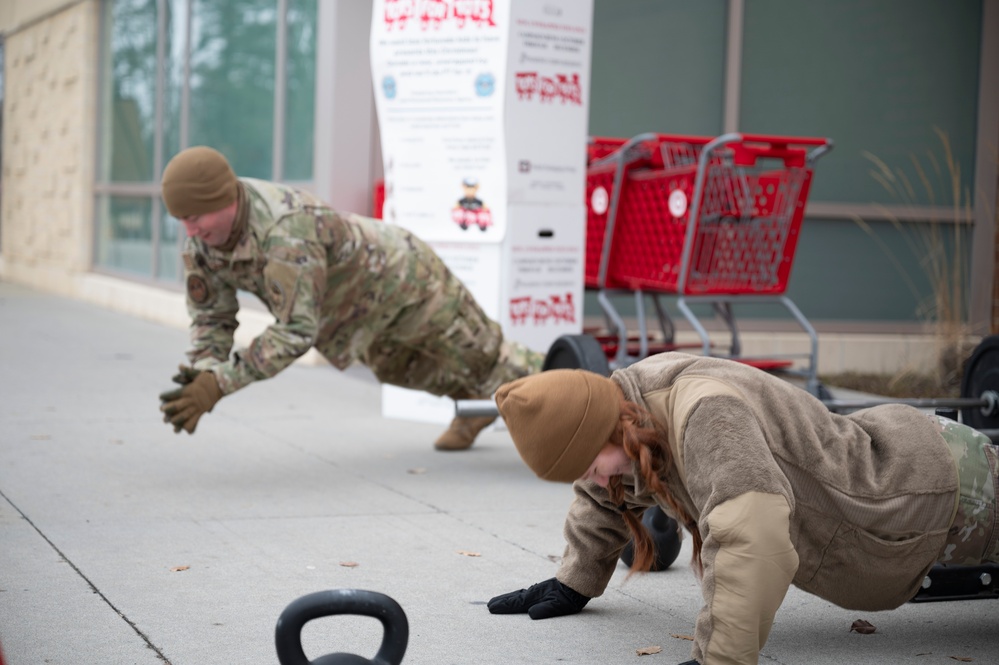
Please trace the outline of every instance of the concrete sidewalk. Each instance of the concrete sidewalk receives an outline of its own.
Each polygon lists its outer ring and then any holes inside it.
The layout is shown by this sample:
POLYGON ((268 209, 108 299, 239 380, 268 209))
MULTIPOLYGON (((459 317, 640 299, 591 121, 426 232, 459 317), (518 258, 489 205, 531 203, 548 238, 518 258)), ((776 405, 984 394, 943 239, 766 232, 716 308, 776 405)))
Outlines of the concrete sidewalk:
MULTIPOLYGON (((9 665, 72 664, 274 665, 274 627, 282 608, 303 594, 334 588, 370 589, 391 595, 407 613, 411 638, 404 663, 433 665, 479 663, 676 663, 687 660, 700 597, 686 547, 671 570, 626 581, 622 566, 606 593, 576 616, 538 622, 522 616, 491 616, 483 605, 491 597, 553 576, 563 547, 561 524, 571 498, 571 487, 538 481, 521 462, 505 431, 488 432, 468 453, 436 453, 431 444, 441 427, 382 419, 379 386, 367 372, 298 366, 227 398, 202 420, 195 436, 177 435, 159 419, 158 400, 186 347, 188 333, 0 282, 0 643, 9 665), (662 646, 660 654, 638 657, 636 648, 662 646)), ((980 601, 910 605, 882 614, 848 611, 792 589, 779 613, 761 662, 794 664, 999 662, 999 603, 980 601), (849 632, 853 620, 866 619, 878 627, 873 636, 849 632)), ((338 650, 373 657, 381 640, 381 625, 370 618, 342 617, 314 621, 302 632, 310 659, 338 650)))

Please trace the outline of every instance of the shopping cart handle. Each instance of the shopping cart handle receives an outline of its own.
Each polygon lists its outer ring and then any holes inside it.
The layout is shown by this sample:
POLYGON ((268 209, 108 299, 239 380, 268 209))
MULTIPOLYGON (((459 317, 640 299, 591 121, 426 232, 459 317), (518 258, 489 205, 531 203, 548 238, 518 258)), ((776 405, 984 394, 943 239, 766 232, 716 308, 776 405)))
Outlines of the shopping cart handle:
POLYGON ((735 152, 735 164, 753 165, 760 157, 783 160, 786 167, 801 167, 812 164, 823 154, 833 148, 832 139, 817 137, 796 137, 749 134, 732 134, 736 138, 728 144, 735 152), (803 146, 818 146, 807 153, 803 146), (752 144, 766 144, 765 146, 752 144))
POLYGON ((831 144, 831 139, 820 137, 799 137, 757 134, 749 134, 743 133, 741 136, 743 141, 748 142, 770 143, 772 145, 779 145, 783 146, 794 145, 813 145, 817 146, 831 144))

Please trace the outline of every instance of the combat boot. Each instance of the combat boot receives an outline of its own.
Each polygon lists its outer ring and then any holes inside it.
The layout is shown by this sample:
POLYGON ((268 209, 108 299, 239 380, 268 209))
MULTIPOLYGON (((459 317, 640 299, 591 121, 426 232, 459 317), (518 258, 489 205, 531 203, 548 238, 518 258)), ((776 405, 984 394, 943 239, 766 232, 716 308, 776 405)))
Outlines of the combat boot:
POLYGON ((453 419, 448 429, 439 436, 434 445, 435 449, 445 451, 455 451, 468 449, 472 446, 478 434, 496 420, 496 416, 488 416, 484 417, 457 417, 453 419))

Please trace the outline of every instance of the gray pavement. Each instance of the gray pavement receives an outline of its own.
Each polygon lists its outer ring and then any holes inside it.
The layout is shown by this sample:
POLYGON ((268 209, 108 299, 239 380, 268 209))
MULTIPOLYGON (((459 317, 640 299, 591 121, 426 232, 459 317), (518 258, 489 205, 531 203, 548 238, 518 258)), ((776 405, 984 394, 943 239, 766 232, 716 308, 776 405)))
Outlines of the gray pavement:
MULTIPOLYGON (((201 422, 195 436, 177 435, 160 421, 157 397, 184 356, 186 332, 0 281, 0 641, 8 665, 67 664, 275 664, 274 627, 282 608, 301 595, 326 589, 357 588, 386 592, 404 607, 411 629, 405 664, 492 663, 677 663, 687 659, 700 596, 686 546, 671 570, 626 580, 622 566, 606 593, 577 616, 542 621, 487 614, 487 598, 553 576, 562 547, 561 522, 572 496, 569 486, 540 482, 522 465, 505 431, 488 432, 466 453, 437 453, 431 448, 440 426, 382 419, 379 386, 366 371, 297 366, 225 399, 201 422), (638 657, 635 649, 660 645, 660 654, 638 657)), ((890 612, 848 612, 792 588, 778 615, 761 663, 999 663, 999 604, 992 601, 911 604, 890 612), (849 632, 853 620, 866 619, 878 628, 872 636, 849 632)), ((341 617, 311 621, 302 633, 310 659, 336 650, 373 657, 381 638, 381 625, 371 618, 341 617)))

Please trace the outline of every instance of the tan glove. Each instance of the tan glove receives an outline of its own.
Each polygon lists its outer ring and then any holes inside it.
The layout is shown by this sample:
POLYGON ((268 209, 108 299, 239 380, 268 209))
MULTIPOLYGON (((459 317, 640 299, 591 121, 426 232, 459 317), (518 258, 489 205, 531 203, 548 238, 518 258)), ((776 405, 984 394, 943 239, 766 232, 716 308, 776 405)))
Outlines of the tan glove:
POLYGON ((164 422, 173 424, 175 433, 179 433, 183 429, 192 435, 201 416, 211 411, 216 403, 221 399, 222 394, 213 373, 209 371, 201 371, 187 384, 173 390, 165 392, 160 395, 161 404, 160 409, 164 414, 164 422))
POLYGON ((177 384, 182 386, 191 383, 202 371, 182 364, 178 366, 178 373, 172 377, 172 381, 177 384))

